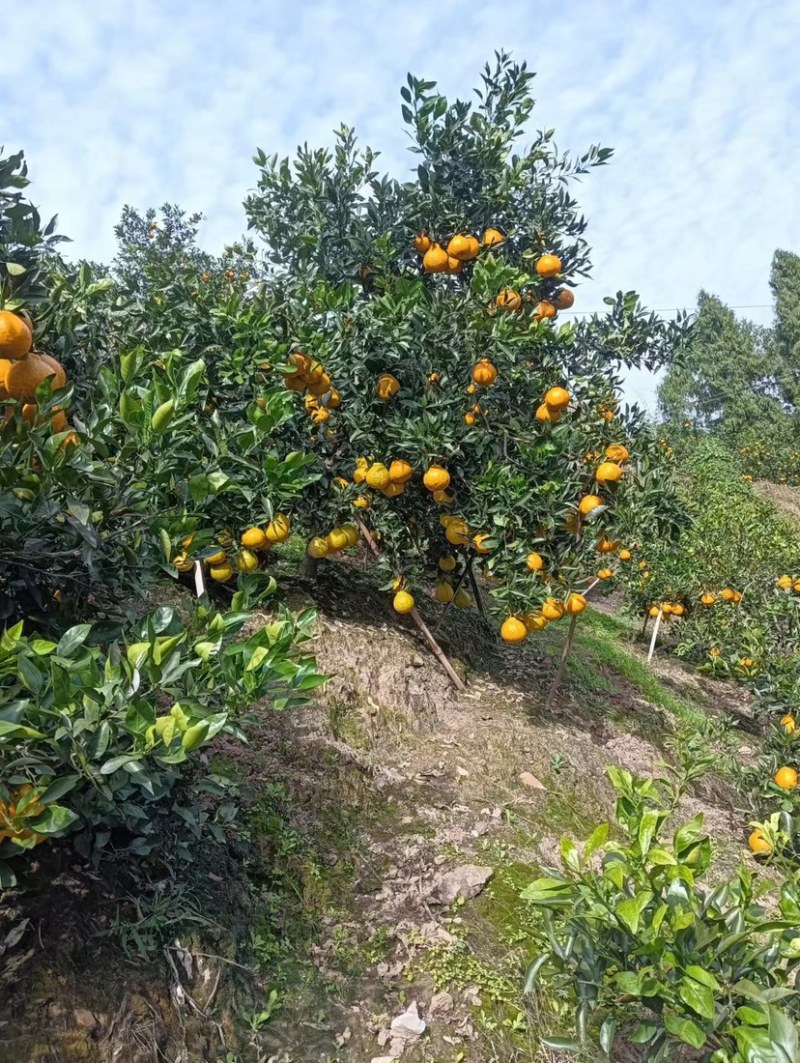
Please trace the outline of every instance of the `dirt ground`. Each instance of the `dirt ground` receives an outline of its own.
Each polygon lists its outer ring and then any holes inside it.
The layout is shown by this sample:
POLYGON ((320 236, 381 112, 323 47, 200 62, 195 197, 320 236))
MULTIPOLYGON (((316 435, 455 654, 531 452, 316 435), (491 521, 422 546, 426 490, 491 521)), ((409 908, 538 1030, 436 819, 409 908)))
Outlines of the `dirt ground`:
MULTIPOLYGON (((518 898, 519 889, 545 868, 558 866, 558 842, 565 833, 582 839, 608 814, 614 797, 603 770, 614 763, 641 774, 657 772, 677 722, 667 709, 648 700, 637 686, 584 651, 550 710, 543 707, 564 634, 511 650, 485 632, 477 612, 446 618, 440 640, 468 687, 459 695, 414 631, 388 613, 385 601, 352 573, 330 569, 315 591, 319 609, 317 653, 320 670, 332 678, 310 706, 284 716, 259 706, 245 748, 225 739, 211 751, 208 767, 236 779, 242 810, 231 842, 197 842, 192 865, 134 868, 122 863, 87 872, 66 843, 44 852, 23 888, 0 907, 0 1061, 11 1063, 210 1061, 214 1063, 390 1063, 508 1063, 561 1058, 540 1046, 540 1035, 569 1025, 563 1002, 542 995, 522 999, 520 986, 543 929, 518 898)), ((734 795, 720 780, 710 780, 684 803, 686 816, 702 811, 725 863, 739 862, 744 834, 734 795)), ((742 709, 738 691, 699 679, 665 657, 655 665, 662 687, 711 715, 742 709)), ((297 582, 293 605, 307 605, 307 588, 297 582)), ((624 652, 642 656, 632 641, 624 652)))

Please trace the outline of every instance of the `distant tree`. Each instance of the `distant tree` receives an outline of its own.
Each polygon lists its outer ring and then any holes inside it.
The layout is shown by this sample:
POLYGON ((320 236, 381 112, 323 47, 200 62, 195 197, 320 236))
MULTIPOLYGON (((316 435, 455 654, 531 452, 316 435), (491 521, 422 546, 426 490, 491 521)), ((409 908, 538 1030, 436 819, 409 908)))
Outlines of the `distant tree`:
POLYGON ((796 408, 800 406, 800 256, 784 250, 777 250, 774 255, 769 283, 775 299, 775 321, 773 336, 776 352, 783 366, 782 381, 787 400, 796 408))

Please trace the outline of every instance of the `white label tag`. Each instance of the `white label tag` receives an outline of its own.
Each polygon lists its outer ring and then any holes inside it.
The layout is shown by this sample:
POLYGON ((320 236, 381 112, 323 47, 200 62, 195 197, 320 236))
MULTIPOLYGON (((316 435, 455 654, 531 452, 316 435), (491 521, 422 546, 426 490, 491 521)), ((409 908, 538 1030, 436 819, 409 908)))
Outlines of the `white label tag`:
POLYGON ((206 593, 203 570, 200 562, 196 560, 194 570, 196 593, 197 598, 202 596, 206 593))

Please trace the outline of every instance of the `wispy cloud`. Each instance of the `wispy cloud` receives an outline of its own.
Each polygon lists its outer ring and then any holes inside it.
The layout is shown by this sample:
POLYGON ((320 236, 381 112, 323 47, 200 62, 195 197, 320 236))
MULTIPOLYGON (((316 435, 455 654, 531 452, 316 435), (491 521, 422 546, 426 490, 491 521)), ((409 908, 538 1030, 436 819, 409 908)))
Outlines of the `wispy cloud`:
MULTIPOLYGON (((30 3, 24 16, 6 20, 0 90, 4 105, 0 140, 29 154, 36 198, 45 212, 60 211, 62 229, 74 238, 74 253, 103 259, 112 253, 112 230, 124 202, 146 207, 170 200, 207 214, 204 241, 215 248, 244 229, 241 199, 254 181, 253 148, 290 153, 298 142, 323 143, 340 120, 356 126, 393 172, 403 173, 410 163, 399 117, 398 88, 407 70, 438 80, 446 94, 467 96, 482 65, 496 47, 507 47, 538 71, 536 125, 556 128, 560 146, 577 150, 596 140, 617 149, 611 166, 590 176, 578 191, 594 248, 594 278, 580 289, 578 307, 592 309, 617 288, 637 288, 651 307, 692 307, 702 286, 733 304, 769 304, 768 271, 773 248, 799 243, 800 203, 795 184, 800 165, 800 81, 795 46, 800 36, 800 5, 784 0, 768 6, 748 0, 709 5, 683 0, 670 4, 622 0, 612 5, 583 0, 557 5, 508 0, 502 5, 457 2, 301 0, 290 6, 262 0, 134 0, 129 4, 79 5, 72 0, 30 3)), ((652 405, 653 383, 633 374, 628 392, 652 405)), ((771 311, 754 309, 749 316, 767 322, 771 311)))

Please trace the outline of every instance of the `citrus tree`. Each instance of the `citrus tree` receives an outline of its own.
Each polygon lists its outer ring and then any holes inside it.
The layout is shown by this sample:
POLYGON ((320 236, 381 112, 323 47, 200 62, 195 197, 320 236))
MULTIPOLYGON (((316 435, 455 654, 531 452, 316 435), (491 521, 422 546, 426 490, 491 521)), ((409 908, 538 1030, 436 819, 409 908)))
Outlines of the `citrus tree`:
POLYGON ((683 335, 684 322, 665 323, 646 313, 630 291, 608 299, 607 313, 563 319, 575 302, 575 288, 590 269, 585 221, 569 191, 570 182, 609 159, 611 151, 596 146, 575 158, 556 151, 552 131, 537 133, 526 148, 520 144, 533 110, 530 71, 500 54, 494 67, 485 69, 475 103, 446 100, 432 83, 408 76, 401 108, 418 161, 412 180, 402 182, 377 172, 374 152, 359 148, 352 130, 340 128, 333 150, 301 148, 294 161, 258 153, 259 187, 245 202, 250 225, 262 236, 287 358, 272 371, 296 397, 295 439, 318 458, 319 479, 298 501, 297 515, 309 537, 311 555, 322 558, 348 544, 342 528, 357 517, 381 545, 382 567, 399 613, 413 609, 415 592, 434 581, 440 602, 470 605, 470 594, 454 585, 475 559, 481 562, 503 637, 510 643, 586 604, 581 592, 596 578, 598 541, 623 549, 642 519, 670 520, 674 503, 637 410, 621 405, 623 366, 657 367, 683 335))

